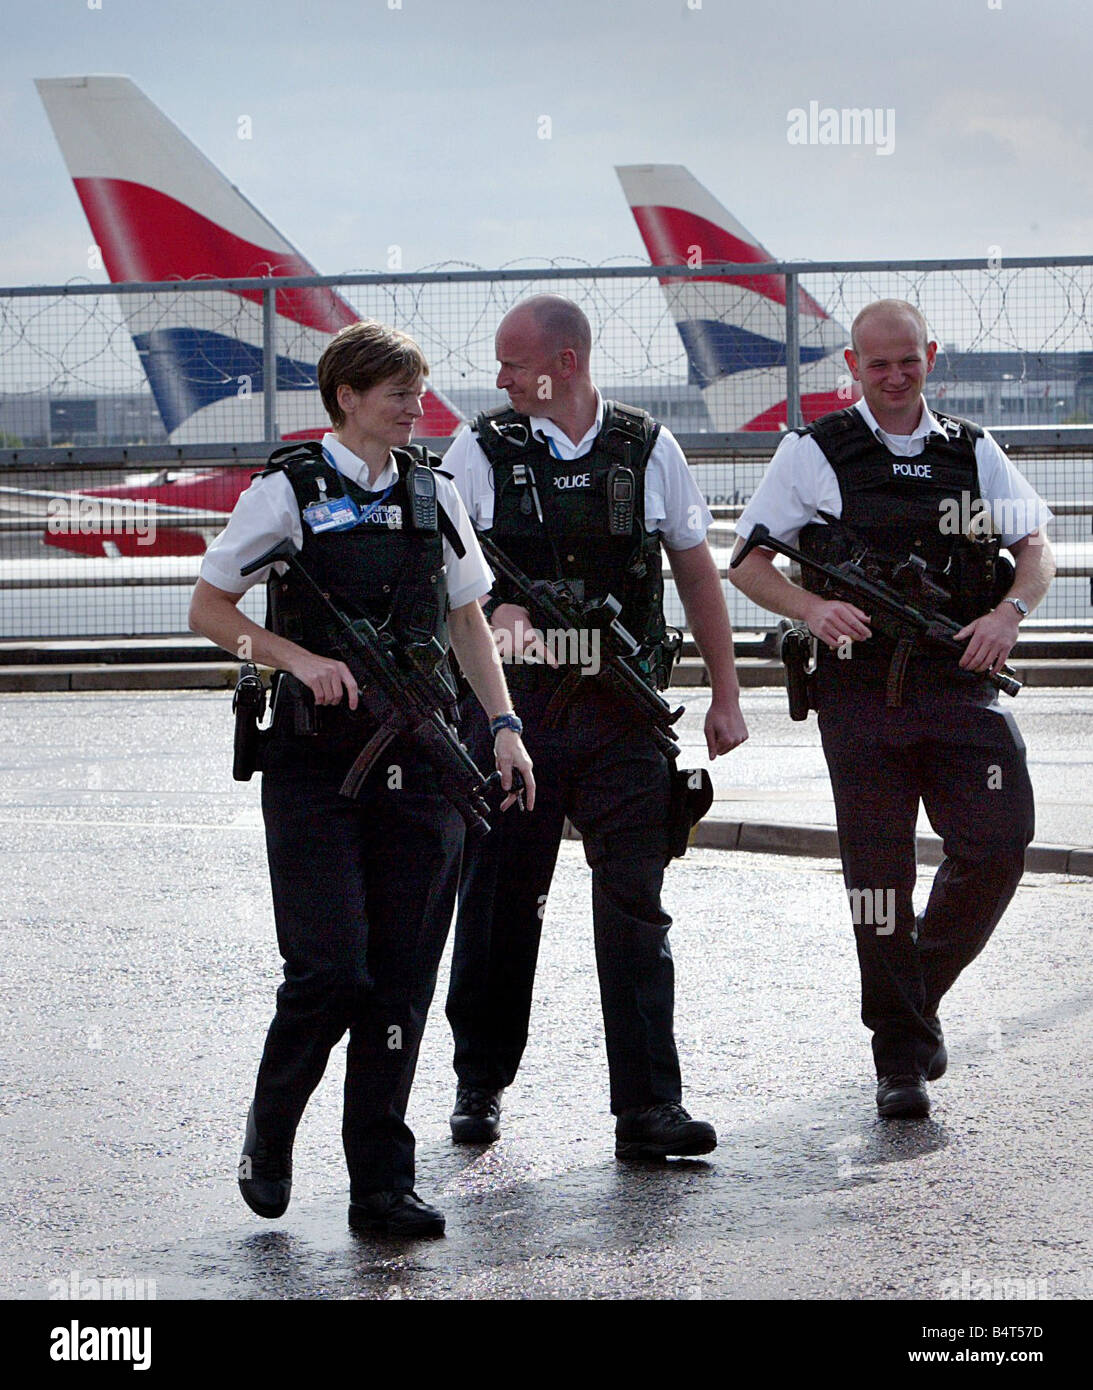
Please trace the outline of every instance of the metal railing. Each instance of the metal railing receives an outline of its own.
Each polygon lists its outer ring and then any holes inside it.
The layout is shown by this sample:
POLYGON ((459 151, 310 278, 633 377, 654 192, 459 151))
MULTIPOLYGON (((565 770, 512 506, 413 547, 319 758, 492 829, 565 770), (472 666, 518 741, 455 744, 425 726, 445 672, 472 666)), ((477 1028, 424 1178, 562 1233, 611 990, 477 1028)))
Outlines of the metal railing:
MULTIPOLYGON (((781 286, 772 299, 784 325, 785 352, 745 374, 755 391, 739 407, 758 418, 772 401, 785 399, 788 427, 802 420, 802 373, 815 358, 823 321, 808 306, 820 305, 837 327, 878 296, 908 298, 946 332, 935 378, 950 394, 936 403, 955 410, 987 373, 998 419, 968 410, 991 429, 1057 514, 1052 536, 1059 544, 1060 578, 1034 622, 1040 626, 1091 627, 1090 518, 1093 514, 1093 255, 988 262, 972 259, 747 264, 566 266, 94 285, 0 288, 0 596, 0 636, 7 638, 165 633, 184 630, 184 600, 205 544, 225 515, 207 499, 200 512, 156 508, 158 529, 195 544, 190 555, 75 554, 44 545, 49 497, 122 483, 132 472, 220 473, 230 498, 240 470, 252 469, 280 442, 282 403, 319 402, 284 366, 313 360, 313 341, 284 314, 285 294, 344 290, 357 313, 404 327, 420 341, 432 366, 431 381, 467 413, 499 398, 494 388, 493 330, 504 312, 525 295, 549 288, 578 300, 593 323, 596 381, 633 405, 678 399, 702 411, 724 383, 699 385, 673 316, 673 295, 683 287, 695 297, 693 312, 740 327, 724 301, 732 286, 781 286), (245 336, 263 386, 260 410, 241 411, 228 439, 189 434, 187 442, 91 444, 12 438, 3 410, 13 399, 71 401, 76 390, 97 394, 145 391, 143 366, 130 338, 131 310, 165 323, 194 296, 223 332, 245 336), (1009 416, 1089 420, 1019 429, 1005 425, 1006 401, 1021 403, 1009 416)), ((724 573, 734 520, 782 435, 776 431, 691 432, 674 429, 717 519, 710 540, 724 573)), ((726 586, 734 623, 741 628, 768 628, 773 620, 726 586)), ((678 600, 669 592, 669 617, 679 621, 678 600)))

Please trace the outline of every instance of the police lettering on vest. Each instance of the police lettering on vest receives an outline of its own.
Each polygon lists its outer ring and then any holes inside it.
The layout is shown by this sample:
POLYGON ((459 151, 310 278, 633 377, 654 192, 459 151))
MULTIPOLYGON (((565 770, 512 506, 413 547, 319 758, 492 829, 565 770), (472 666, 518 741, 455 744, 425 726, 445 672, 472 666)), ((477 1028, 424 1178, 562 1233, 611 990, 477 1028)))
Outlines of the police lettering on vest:
MULTIPOLYGON (((433 636, 446 651, 448 602, 442 532, 463 553, 453 525, 437 506, 423 513, 435 522, 430 528, 415 527, 411 490, 415 469, 434 466, 431 456, 423 463, 420 450, 393 450, 398 476, 391 488, 375 494, 346 478, 323 458, 320 445, 310 442, 274 453, 267 472, 284 470, 302 514, 319 500, 349 497, 359 510, 359 522, 349 528, 316 532, 304 524, 300 558, 320 586, 350 618, 365 617, 404 643, 428 641, 433 636)), ((268 627, 320 655, 334 655, 327 614, 290 569, 283 577, 271 572, 268 583, 268 627)))
MULTIPOLYGON (((646 412, 605 401, 602 425, 590 453, 573 462, 556 459, 547 444, 533 435, 529 418, 505 406, 481 413, 472 424, 478 443, 492 467, 495 499, 493 525, 488 533, 516 565, 534 579, 566 580, 589 602, 612 594, 622 605, 620 620, 647 653, 654 653, 664 641, 662 560, 659 533, 647 533, 644 522, 645 472, 660 427, 646 412), (608 481, 612 468, 630 468, 634 477, 633 521, 626 533, 612 528, 608 481)), ((500 580, 493 593, 503 601, 512 601, 500 580)), ((659 683, 667 677, 650 667, 646 673, 659 683)))
MULTIPOLYGON (((812 436, 836 475, 842 499, 841 529, 813 521, 800 530, 800 549, 814 558, 836 563, 849 557, 849 546, 865 545, 876 555, 899 562, 912 555, 925 561, 929 577, 953 595, 942 611, 964 624, 989 609, 1002 572, 992 580, 992 566, 969 552, 970 542, 940 525, 941 516, 964 498, 981 496, 974 444, 983 432, 977 425, 952 417, 937 416, 942 432, 928 435, 922 454, 910 459, 895 459, 889 449, 874 435, 856 407, 829 414, 796 432, 812 436)), ((872 640, 861 649, 880 656, 885 644, 872 640)), ((814 588, 818 581, 804 574, 805 587, 814 588)))

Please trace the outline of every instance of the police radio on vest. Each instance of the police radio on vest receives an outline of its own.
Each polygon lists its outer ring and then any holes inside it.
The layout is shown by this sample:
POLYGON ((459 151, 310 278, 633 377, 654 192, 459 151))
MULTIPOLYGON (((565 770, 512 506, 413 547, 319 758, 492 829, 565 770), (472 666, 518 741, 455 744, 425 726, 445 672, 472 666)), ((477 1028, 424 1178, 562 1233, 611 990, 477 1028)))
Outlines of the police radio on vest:
POLYGON ((925 463, 897 462, 892 463, 892 470, 894 475, 899 476, 929 479, 932 475, 931 470, 931 464, 925 463))

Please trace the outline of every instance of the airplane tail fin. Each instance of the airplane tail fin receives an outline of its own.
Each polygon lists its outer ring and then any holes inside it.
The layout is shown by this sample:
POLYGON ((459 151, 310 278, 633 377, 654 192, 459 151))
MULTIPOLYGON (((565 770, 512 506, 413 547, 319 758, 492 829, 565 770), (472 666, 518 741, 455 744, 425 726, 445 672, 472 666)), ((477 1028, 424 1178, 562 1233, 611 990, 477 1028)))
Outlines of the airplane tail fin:
MULTIPOLYGON (((83 76, 39 79, 35 83, 112 282, 316 274, 313 267, 127 76, 83 76)), ((172 443, 263 438, 263 372, 261 292, 211 290, 174 296, 125 295, 122 309, 172 443)), ((285 289, 277 292, 277 406, 279 433, 286 438, 313 435, 328 427, 316 388, 315 364, 330 335, 360 316, 330 288, 285 289)), ((460 423, 459 412, 430 389, 420 434, 446 436, 460 423)))
MULTIPOLYGON (((786 425, 785 276, 773 274, 704 276, 660 281, 688 356, 690 380, 702 387, 714 428, 719 431, 775 429, 786 425)), ((761 263, 775 259, 683 165, 629 165, 615 168, 653 265, 700 266, 714 262, 761 263)), ((802 407, 806 422, 845 405, 853 398, 845 386, 839 391, 843 367, 840 350, 847 345, 850 336, 813 298, 799 288, 800 368, 802 407)))

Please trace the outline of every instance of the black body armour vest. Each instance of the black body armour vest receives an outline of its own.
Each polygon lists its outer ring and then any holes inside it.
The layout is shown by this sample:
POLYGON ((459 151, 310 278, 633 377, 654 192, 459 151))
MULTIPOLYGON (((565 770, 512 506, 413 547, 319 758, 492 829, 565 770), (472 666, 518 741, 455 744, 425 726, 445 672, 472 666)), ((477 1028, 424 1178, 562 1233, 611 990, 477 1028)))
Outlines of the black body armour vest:
MULTIPOLYGON (((303 541, 299 558, 319 585, 351 620, 366 616, 376 628, 385 627, 401 643, 421 642, 435 636, 446 651, 448 598, 442 536, 446 535, 459 555, 465 552, 451 521, 436 502, 433 525, 415 525, 412 498, 416 470, 428 471, 440 461, 422 450, 393 450, 399 477, 387 494, 372 492, 345 478, 322 458, 320 445, 308 443, 266 472, 285 471, 301 511, 316 502, 349 495, 365 516, 353 529, 315 533, 302 519, 303 541)), ((283 577, 271 572, 268 584, 268 628, 320 655, 334 656, 331 620, 290 569, 283 577)), ((426 478, 424 490, 435 497, 435 478, 426 478)), ((438 702, 450 696, 438 686, 438 702)))
MULTIPOLYGON (((646 532, 644 508, 646 467, 660 428, 645 411, 605 401, 602 426, 588 455, 572 460, 555 459, 548 445, 532 436, 529 418, 503 406, 480 414, 471 426, 492 468, 495 495, 493 524, 488 534, 514 563, 534 580, 566 580, 580 600, 596 601, 611 593, 622 605, 619 619, 644 651, 653 654, 664 639, 662 558, 659 534, 646 532), (615 469, 629 469, 634 477, 630 507, 611 504, 615 469)), ((516 601, 500 578, 493 593, 503 601, 516 601)))
MULTIPOLYGON (((830 563, 841 562, 864 543, 878 558, 893 565, 915 555, 926 562, 928 576, 952 595, 940 610, 963 625, 984 612, 995 602, 997 546, 963 539, 957 527, 943 529, 943 518, 963 515, 981 494, 974 447, 983 430, 970 422, 934 413, 945 434, 928 436, 922 454, 909 458, 895 456, 874 435, 857 409, 853 407, 827 415, 795 432, 814 438, 836 474, 842 498, 841 520, 852 538, 839 528, 813 521, 801 529, 799 547, 807 556, 830 563)), ((822 577, 802 570, 802 583, 815 592, 824 592, 822 577)), ((876 636, 862 647, 874 648, 876 636)))

